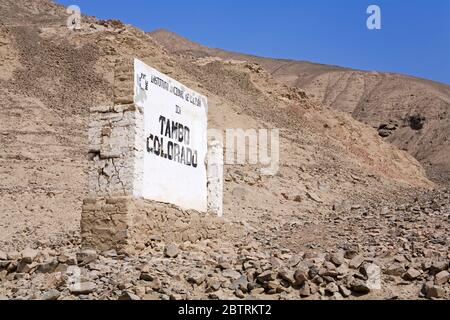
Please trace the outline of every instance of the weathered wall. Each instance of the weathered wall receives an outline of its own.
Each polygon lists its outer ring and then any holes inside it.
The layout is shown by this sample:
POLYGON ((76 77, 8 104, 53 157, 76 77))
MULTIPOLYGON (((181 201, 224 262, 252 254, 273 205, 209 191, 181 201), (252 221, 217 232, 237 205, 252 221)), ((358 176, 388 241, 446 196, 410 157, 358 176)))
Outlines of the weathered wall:
POLYGON ((175 206, 131 197, 119 197, 115 198, 103 198, 85 199, 83 207, 83 216, 81 227, 83 248, 94 248, 100 251, 108 250, 114 248, 121 252, 130 253, 145 247, 150 241, 181 242, 187 241, 194 242, 209 239, 220 239, 225 236, 228 240, 234 236, 240 237, 244 235, 244 230, 213 216, 209 216, 193 211, 181 210, 175 206))
POLYGON ((236 230, 217 218, 222 212, 223 172, 223 152, 221 147, 215 144, 210 153, 208 175, 209 211, 214 216, 207 216, 201 213, 183 210, 172 205, 150 201, 142 199, 144 155, 146 147, 144 133, 144 110, 134 104, 133 58, 119 58, 115 72, 114 106, 92 107, 89 129, 89 198, 84 200, 81 225, 83 247, 96 249, 102 251, 114 248, 123 252, 131 253, 140 248, 152 239, 177 242, 217 238, 224 234, 229 235, 236 230))
POLYGON ((128 105, 120 105, 112 107, 99 107, 91 109, 91 116, 89 130, 89 143, 90 147, 89 154, 89 191, 91 197, 100 196, 140 196, 142 181, 142 157, 144 144, 139 140, 143 139, 143 110, 137 107, 133 103, 128 105))

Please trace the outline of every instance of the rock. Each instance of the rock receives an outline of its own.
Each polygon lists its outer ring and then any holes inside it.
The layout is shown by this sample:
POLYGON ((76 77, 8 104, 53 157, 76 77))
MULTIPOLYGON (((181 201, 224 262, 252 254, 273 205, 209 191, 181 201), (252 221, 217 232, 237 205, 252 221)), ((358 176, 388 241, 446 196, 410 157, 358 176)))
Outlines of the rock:
POLYGON ((161 300, 160 295, 161 294, 153 293, 148 293, 146 294, 145 294, 142 300, 147 301, 157 301, 161 300))
POLYGON ((244 292, 247 292, 248 281, 246 276, 241 276, 241 277, 235 280, 230 284, 229 288, 230 290, 234 290, 238 289, 244 292))
POLYGON ((442 271, 436 275, 435 278, 435 284, 438 285, 443 285, 449 282, 450 278, 450 273, 447 271, 442 271))
POLYGON ((240 299, 244 299, 245 297, 245 295, 241 290, 237 289, 235 291, 235 296, 240 299))
POLYGON ((380 290, 381 288, 381 269, 378 265, 371 263, 362 263, 364 264, 360 267, 360 271, 364 276, 366 280, 366 285, 372 290, 380 290))
POLYGON ((118 299, 118 300, 123 301, 137 301, 141 300, 140 297, 131 292, 128 291, 124 291, 118 299))
POLYGON ((205 275, 201 273, 196 271, 191 271, 186 278, 186 280, 190 283, 198 285, 200 285, 205 281, 206 277, 205 275))
POLYGON ((77 263, 77 257, 72 255, 63 253, 64 254, 59 255, 57 260, 58 260, 59 263, 65 264, 71 266, 76 265, 77 263))
POLYGON ((21 253, 14 251, 10 252, 8 252, 7 255, 7 260, 11 260, 15 261, 16 260, 20 260, 21 258, 21 253))
POLYGON ((384 271, 385 274, 393 276, 402 276, 406 271, 405 266, 404 268, 403 264, 397 263, 393 263, 389 265, 384 271))
POLYGON ((430 299, 433 298, 442 298, 445 294, 445 290, 441 287, 436 285, 432 282, 426 282, 423 287, 422 292, 425 296, 425 297, 430 299))
POLYGON ((149 289, 147 293, 151 290, 152 291, 157 291, 161 290, 162 285, 160 279, 158 278, 153 278, 155 279, 148 283, 147 284, 147 289, 149 289))
POLYGON ((77 260, 79 264, 86 265, 94 261, 98 258, 98 255, 96 250, 87 249, 79 252, 76 255, 77 260))
POLYGON ((350 270, 349 269, 347 265, 345 264, 343 264, 337 268, 336 271, 338 274, 339 275, 344 275, 348 274, 350 270))
POLYGON ((18 263, 17 267, 16 272, 21 273, 30 273, 36 269, 37 264, 34 263, 32 264, 25 262, 22 259, 22 261, 18 263))
POLYGON ((145 272, 142 272, 140 275, 140 280, 149 281, 149 282, 154 281, 155 277, 153 274, 145 272))
POLYGON ((343 297, 347 298, 348 297, 351 295, 351 291, 346 288, 345 286, 341 285, 339 286, 339 290, 343 297))
POLYGON ((322 199, 316 194, 312 192, 307 192, 306 195, 308 198, 318 203, 323 203, 322 199))
POLYGON ((40 300, 51 301, 57 300, 60 296, 61 294, 58 290, 54 289, 52 289, 46 292, 41 296, 40 300))
POLYGON ((152 271, 152 267, 148 265, 145 266, 141 268, 140 280, 149 281, 154 281, 156 277, 155 276, 152 271))
POLYGON ((1 251, 0 252, 0 261, 2 260, 4 260, 2 261, 7 260, 7 254, 5 252, 1 251))
POLYGON ((365 259, 362 255, 356 255, 349 263, 349 267, 353 269, 357 269, 364 263, 365 259))
POLYGON ((420 277, 421 276, 421 272, 413 268, 411 268, 403 275, 403 279, 404 279, 408 281, 413 281, 420 277))
POLYGON ((313 279, 314 278, 319 274, 320 270, 318 266, 314 265, 313 265, 309 268, 308 273, 308 275, 310 279, 313 279))
POLYGON ((357 245, 351 244, 347 244, 343 246, 344 252, 345 252, 344 255, 345 258, 350 260, 357 256, 359 253, 359 246, 357 245))
POLYGON ((222 276, 230 279, 235 280, 241 277, 241 273, 240 273, 236 271, 231 269, 227 269, 222 272, 222 276))
POLYGON ((275 269, 279 268, 283 266, 283 264, 279 259, 275 257, 271 257, 270 259, 270 263, 271 263, 273 269, 275 269))
POLYGON ((210 293, 218 291, 221 287, 221 283, 216 279, 212 278, 214 279, 208 279, 207 282, 207 288, 206 293, 210 293))
POLYGON ((30 264, 31 263, 35 260, 39 253, 37 250, 34 250, 30 248, 27 248, 21 252, 22 259, 21 260, 22 262, 30 264))
POLYGON ((145 296, 146 292, 146 288, 142 286, 139 286, 134 289, 135 294, 141 298, 143 298, 145 296))
POLYGON ((366 282, 360 279, 354 279, 352 283, 351 284, 351 290, 357 293, 366 294, 370 292, 370 289, 366 282))
POLYGON ((8 299, 9 298, 1 294, 0 295, 0 301, 7 301, 8 299))
POLYGON ((291 285, 293 285, 295 283, 294 272, 293 272, 289 270, 281 270, 278 274, 279 277, 287 282, 291 285))
POLYGON ((116 250, 114 249, 110 249, 112 250, 104 251, 100 254, 104 257, 109 258, 116 258, 118 255, 116 250))
POLYGON ((263 288, 256 288, 252 290, 251 293, 252 295, 256 295, 257 296, 265 293, 265 289, 263 288))
POLYGON ((309 297, 311 295, 311 291, 310 284, 307 282, 305 282, 301 288, 300 287, 299 293, 301 297, 309 297))
POLYGON ((38 265, 36 271, 39 273, 50 273, 54 272, 58 265, 58 261, 56 259, 52 259, 54 260, 47 261, 38 265))
POLYGON ((91 282, 82 282, 84 283, 75 284, 70 286, 69 289, 70 292, 75 295, 84 295, 89 294, 95 291, 97 286, 96 285, 95 283, 91 282))
POLYGON ((177 245, 173 244, 170 244, 166 246, 164 252, 166 257, 171 258, 175 258, 177 257, 179 253, 179 249, 177 245))
POLYGON ((276 277, 275 273, 270 270, 267 270, 257 276, 257 280, 261 283, 264 283, 275 280, 276 278, 276 277))
POLYGON ((295 285, 300 286, 301 286, 305 283, 308 278, 307 273, 302 269, 297 269, 294 275, 295 283, 295 285))
POLYGON ((325 289, 325 292, 331 295, 332 295, 337 292, 339 292, 339 288, 336 283, 332 282, 328 284, 325 289))
POLYGON ((441 260, 442 261, 437 261, 433 262, 430 268, 430 273, 433 275, 440 273, 440 272, 448 269, 448 262, 441 260))
POLYGON ((222 270, 231 269, 232 267, 231 263, 229 261, 226 257, 220 257, 218 260, 217 267, 221 269, 222 270))
POLYGON ((6 260, 5 261, 1 261, 0 259, 0 270, 7 269, 8 269, 10 264, 11 264, 11 262, 6 260))
POLYGON ((344 255, 341 253, 334 253, 330 255, 330 260, 337 268, 345 263, 344 255))
POLYGON ((280 293, 284 291, 282 287, 281 287, 279 282, 277 281, 270 281, 266 283, 267 290, 269 294, 273 294, 280 293))

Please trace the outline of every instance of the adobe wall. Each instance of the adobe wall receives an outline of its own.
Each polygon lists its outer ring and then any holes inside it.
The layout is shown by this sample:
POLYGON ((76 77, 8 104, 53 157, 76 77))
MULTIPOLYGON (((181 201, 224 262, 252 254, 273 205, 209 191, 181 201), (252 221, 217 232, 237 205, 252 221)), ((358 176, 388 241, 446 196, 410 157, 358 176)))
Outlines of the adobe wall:
POLYGON ((89 198, 84 200, 81 223, 82 247, 103 251, 111 249, 131 253, 141 248, 153 238, 174 242, 193 241, 216 238, 225 232, 230 227, 216 216, 222 216, 223 168, 223 156, 221 147, 215 144, 210 150, 208 172, 208 213, 201 213, 190 210, 184 210, 173 205, 142 199, 144 155, 145 150, 144 125, 144 111, 134 103, 134 75, 132 57, 117 60, 115 73, 114 106, 92 107, 89 128, 89 173, 88 178, 89 198))

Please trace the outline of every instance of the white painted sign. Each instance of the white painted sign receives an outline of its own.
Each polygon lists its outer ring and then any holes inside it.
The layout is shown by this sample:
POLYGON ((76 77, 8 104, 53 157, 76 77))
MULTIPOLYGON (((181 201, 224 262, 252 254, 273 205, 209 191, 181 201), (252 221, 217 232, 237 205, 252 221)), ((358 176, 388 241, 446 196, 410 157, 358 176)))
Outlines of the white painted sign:
POLYGON ((186 209, 193 209, 203 212, 207 212, 207 178, 205 161, 207 152, 207 98, 188 88, 167 76, 148 66, 135 58, 135 103, 144 109, 144 123, 145 131, 142 143, 146 145, 143 166, 143 181, 142 196, 147 199, 173 204, 186 209))

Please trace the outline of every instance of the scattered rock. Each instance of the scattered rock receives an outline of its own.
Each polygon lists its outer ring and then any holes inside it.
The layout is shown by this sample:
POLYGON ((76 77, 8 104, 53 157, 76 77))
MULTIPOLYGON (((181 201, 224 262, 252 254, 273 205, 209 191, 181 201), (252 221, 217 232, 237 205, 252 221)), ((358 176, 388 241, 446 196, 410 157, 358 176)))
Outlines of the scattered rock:
POLYGON ((450 278, 450 273, 447 271, 442 271, 436 275, 435 278, 435 284, 438 285, 443 285, 449 282, 450 278))
POLYGON ((59 261, 57 262, 64 264, 72 266, 77 264, 77 260, 76 256, 70 255, 71 254, 66 254, 62 253, 64 254, 59 255, 57 260, 59 261))
POLYGON ((366 294, 370 292, 371 291, 369 287, 366 282, 366 281, 359 279, 355 279, 351 284, 351 290, 357 293, 364 294, 366 294))
POLYGON ((308 198, 318 203, 323 203, 323 200, 316 194, 312 192, 307 192, 306 194, 308 198))
POLYGON ((36 271, 39 273, 50 273, 54 272, 58 265, 58 261, 56 259, 52 259, 54 260, 47 261, 38 265, 36 271))
POLYGON ((87 250, 83 250, 77 253, 76 257, 79 264, 84 265, 86 265, 96 260, 98 257, 97 251, 95 250, 85 249, 87 250))
POLYGON ((430 273, 434 275, 439 273, 442 271, 447 270, 449 265, 447 261, 439 260, 441 261, 437 261, 433 262, 430 268, 430 273))
POLYGON ((264 283, 275 280, 276 278, 276 274, 270 270, 269 270, 260 274, 257 278, 260 283, 264 283))
POLYGON ((362 255, 356 255, 349 263, 349 267, 353 269, 357 269, 364 263, 365 259, 362 255))
POLYGON ((421 276, 421 272, 413 268, 411 268, 403 275, 403 279, 404 279, 408 281, 413 281, 420 277, 421 276))
POLYGON ((175 258, 177 257, 179 253, 179 249, 177 245, 173 244, 170 244, 166 246, 164 252, 166 257, 171 258, 175 258))
POLYGON ((28 264, 32 263, 36 258, 39 253, 37 250, 33 250, 33 249, 28 248, 24 250, 21 252, 22 259, 21 261, 28 264))
POLYGON ((305 282, 301 288, 300 287, 299 293, 301 297, 308 297, 312 294, 311 291, 310 284, 307 282, 305 282))
POLYGON ((330 255, 330 260, 337 268, 345 263, 344 255, 341 253, 334 253, 330 255))
POLYGON ((339 290, 343 297, 347 298, 348 297, 351 295, 351 291, 344 286, 342 285, 340 285, 339 288, 339 290))
POLYGON ((120 296, 118 300, 123 301, 137 301, 141 300, 141 298, 133 293, 128 291, 124 291, 120 296))
POLYGON ((295 283, 295 281, 294 272, 289 270, 283 270, 279 272, 278 276, 282 279, 289 283, 291 285, 295 283))
POLYGON ((445 290, 441 287, 436 285, 432 282, 427 282, 423 287, 422 292, 425 296, 425 297, 430 299, 433 298, 442 298, 445 294, 445 290))
POLYGON ((397 263, 393 263, 389 265, 384 271, 385 274, 395 276, 402 276, 404 273, 405 275, 406 270, 403 264, 397 263))
POLYGON ((191 271, 186 278, 186 280, 190 283, 198 285, 200 285, 205 281, 206 277, 205 275, 201 273, 196 271, 191 271))
POLYGON ((21 273, 30 273, 35 270, 37 265, 35 264, 30 264, 26 262, 22 261, 18 263, 17 267, 16 272, 21 273))
POLYGON ((235 280, 241 277, 241 273, 240 273, 236 271, 231 269, 227 269, 222 272, 222 276, 225 276, 223 277, 235 280))
POLYGON ((84 295, 89 294, 95 291, 97 286, 95 283, 91 282, 82 282, 82 283, 71 285, 69 288, 70 292, 75 295, 84 295))
POLYGON ((332 282, 328 284, 325 289, 325 292, 331 295, 332 295, 337 292, 339 292, 339 288, 336 283, 332 282))
POLYGON ((230 285, 229 289, 232 290, 240 289, 241 291, 245 292, 247 291, 248 281, 247 277, 245 276, 241 276, 241 277, 233 281, 230 285))
POLYGON ((300 286, 301 286, 304 284, 308 277, 306 272, 304 270, 300 269, 297 269, 294 275, 295 283, 295 285, 300 286))
POLYGON ((7 255, 7 260, 20 260, 21 258, 21 253, 20 253, 16 251, 11 251, 13 252, 8 252, 7 255))
POLYGON ((1 251, 0 252, 0 260, 7 260, 7 254, 5 252, 1 251))
POLYGON ((61 294, 58 290, 54 289, 52 289, 46 292, 41 296, 41 300, 49 301, 53 301, 58 299, 59 298, 61 294))

